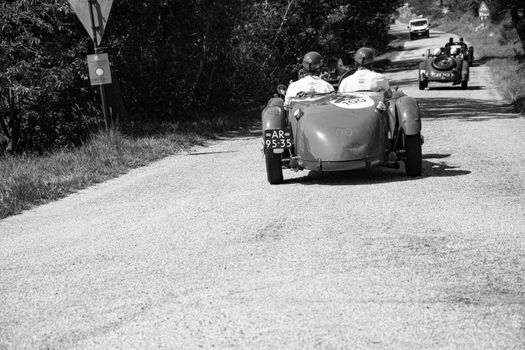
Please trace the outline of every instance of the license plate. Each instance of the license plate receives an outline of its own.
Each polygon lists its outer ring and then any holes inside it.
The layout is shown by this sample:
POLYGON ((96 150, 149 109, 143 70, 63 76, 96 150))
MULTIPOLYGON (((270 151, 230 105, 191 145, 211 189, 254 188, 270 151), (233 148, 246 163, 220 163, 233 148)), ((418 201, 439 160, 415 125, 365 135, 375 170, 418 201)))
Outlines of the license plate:
POLYGON ((437 78, 450 78, 454 75, 451 73, 434 73, 434 72, 430 75, 437 78))
POLYGON ((293 143, 291 132, 281 129, 269 129, 264 131, 264 143, 266 149, 288 149, 292 147, 293 143))

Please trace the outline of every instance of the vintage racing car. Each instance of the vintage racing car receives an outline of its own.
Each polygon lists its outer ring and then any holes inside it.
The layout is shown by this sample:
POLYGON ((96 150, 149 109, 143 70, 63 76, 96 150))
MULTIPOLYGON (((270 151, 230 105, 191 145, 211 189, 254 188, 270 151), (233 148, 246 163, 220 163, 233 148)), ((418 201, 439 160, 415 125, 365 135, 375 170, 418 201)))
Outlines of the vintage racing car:
POLYGON ((310 170, 322 172, 340 171, 380 166, 399 168, 399 162, 404 161, 405 171, 408 176, 419 176, 422 171, 422 144, 420 111, 416 100, 400 91, 362 91, 343 95, 335 92, 323 95, 312 92, 305 96, 291 100, 289 111, 285 110, 283 98, 287 86, 279 85, 280 96, 271 98, 262 112, 262 124, 263 146, 266 164, 267 178, 270 184, 278 184, 283 182, 283 168, 295 170, 310 170))
POLYGON ((455 85, 461 84, 461 89, 467 89, 469 78, 469 63, 465 58, 464 53, 461 49, 454 50, 454 48, 449 51, 442 48, 436 50, 433 52, 427 49, 426 59, 420 63, 418 73, 419 89, 423 90, 428 87, 429 82, 451 82, 455 85))

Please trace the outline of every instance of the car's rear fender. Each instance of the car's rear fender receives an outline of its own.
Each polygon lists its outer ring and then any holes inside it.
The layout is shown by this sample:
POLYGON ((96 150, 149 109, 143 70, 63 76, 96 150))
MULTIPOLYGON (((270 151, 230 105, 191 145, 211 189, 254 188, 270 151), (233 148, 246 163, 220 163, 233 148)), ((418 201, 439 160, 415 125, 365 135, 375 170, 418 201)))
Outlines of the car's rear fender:
POLYGON ((469 62, 467 61, 463 61, 462 65, 461 74, 461 80, 464 81, 468 81, 469 79, 469 62))
POLYGON ((419 107, 415 98, 408 96, 402 96, 396 101, 396 105, 398 122, 403 131, 406 135, 415 135, 420 134, 422 125, 421 124, 421 119, 419 107))
POLYGON ((426 61, 419 63, 419 70, 418 74, 420 74, 420 80, 423 81, 428 79, 427 73, 426 70, 427 69, 426 65, 426 61))
POLYGON ((262 112, 262 127, 263 131, 269 129, 275 129, 282 128, 284 125, 285 112, 284 109, 284 101, 280 98, 275 97, 275 98, 270 99, 266 106, 262 112))

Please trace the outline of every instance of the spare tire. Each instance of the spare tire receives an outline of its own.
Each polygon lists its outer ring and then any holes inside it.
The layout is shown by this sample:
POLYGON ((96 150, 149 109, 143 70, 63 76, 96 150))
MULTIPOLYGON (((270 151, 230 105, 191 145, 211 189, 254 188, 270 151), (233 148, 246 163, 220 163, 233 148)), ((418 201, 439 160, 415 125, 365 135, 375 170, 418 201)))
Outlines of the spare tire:
POLYGON ((452 58, 448 56, 444 55, 437 57, 432 61, 431 65, 436 69, 442 71, 450 70, 456 67, 456 61, 452 58))

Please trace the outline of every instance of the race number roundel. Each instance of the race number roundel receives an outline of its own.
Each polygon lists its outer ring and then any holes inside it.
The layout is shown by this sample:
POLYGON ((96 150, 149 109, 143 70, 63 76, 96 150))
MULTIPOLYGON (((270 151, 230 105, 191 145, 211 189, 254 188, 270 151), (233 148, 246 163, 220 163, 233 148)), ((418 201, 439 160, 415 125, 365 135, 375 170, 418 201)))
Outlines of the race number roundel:
POLYGON ((359 109, 369 107, 374 105, 374 101, 368 96, 364 95, 358 96, 342 96, 332 100, 330 102, 338 107, 348 109, 359 109))

